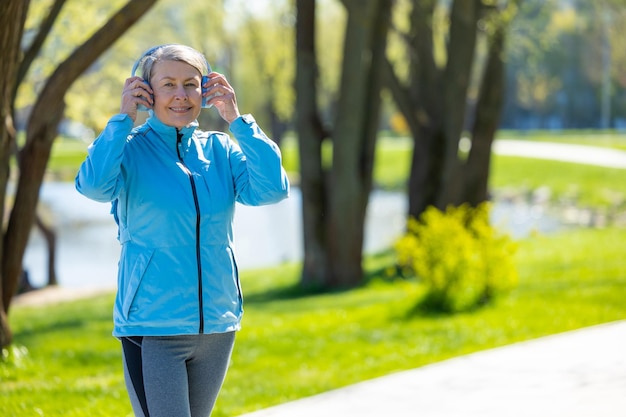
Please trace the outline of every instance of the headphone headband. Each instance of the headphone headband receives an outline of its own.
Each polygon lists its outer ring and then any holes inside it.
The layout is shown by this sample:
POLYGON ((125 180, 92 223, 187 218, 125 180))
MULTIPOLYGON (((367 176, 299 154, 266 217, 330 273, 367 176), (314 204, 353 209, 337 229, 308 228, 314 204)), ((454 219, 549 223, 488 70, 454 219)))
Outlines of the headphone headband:
POLYGON ((164 44, 166 45, 161 45, 153 47, 145 51, 141 56, 134 64, 131 71, 131 76, 135 76, 138 68, 143 65, 144 61, 150 56, 154 54, 158 49, 168 45, 164 44))
POLYGON ((150 48, 146 50, 134 64, 131 71, 131 76, 135 76, 138 69, 142 67, 147 58, 151 57, 154 53, 160 49, 171 46, 176 46, 188 49, 198 54, 198 56, 202 57, 207 73, 202 75, 207 75, 212 72, 211 66, 205 56, 201 53, 188 46, 177 44, 162 44, 150 48))

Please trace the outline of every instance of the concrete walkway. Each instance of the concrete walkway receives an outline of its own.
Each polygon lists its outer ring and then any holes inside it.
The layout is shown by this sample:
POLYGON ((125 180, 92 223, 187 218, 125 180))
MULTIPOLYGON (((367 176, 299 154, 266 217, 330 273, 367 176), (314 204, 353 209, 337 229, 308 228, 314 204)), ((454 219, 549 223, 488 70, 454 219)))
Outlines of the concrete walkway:
POLYGON ((96 287, 72 288, 60 286, 49 286, 33 291, 17 295, 12 300, 11 306, 40 307, 52 304, 59 303, 92 297, 104 294, 113 294, 116 288, 96 287))
POLYGON ((456 358, 417 369, 394 374, 248 414, 241 417, 410 417, 583 417, 626 417, 626 320, 556 335, 456 358))
POLYGON ((615 149, 583 145, 541 142, 518 140, 499 139, 494 142, 491 150, 498 155, 503 155, 543 159, 554 160, 613 168, 626 169, 626 151, 615 149))

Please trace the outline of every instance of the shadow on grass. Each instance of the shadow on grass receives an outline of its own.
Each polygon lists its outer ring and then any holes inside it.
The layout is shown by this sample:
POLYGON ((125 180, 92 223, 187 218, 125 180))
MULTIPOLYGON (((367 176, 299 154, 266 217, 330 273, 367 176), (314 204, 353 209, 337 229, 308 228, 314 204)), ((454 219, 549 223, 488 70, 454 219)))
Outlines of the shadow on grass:
POLYGON ((245 296, 245 304, 260 304, 278 301, 289 301, 330 294, 338 293, 347 291, 347 289, 332 289, 322 286, 305 286, 299 283, 295 283, 293 284, 272 288, 262 292, 253 293, 245 296))
POLYGON ((258 304, 277 301, 286 301, 302 299, 319 296, 340 294, 364 288, 370 285, 374 282, 379 282, 392 283, 396 281, 403 281, 406 279, 401 276, 400 270, 394 266, 390 271, 389 262, 390 250, 376 255, 372 255, 368 258, 377 260, 375 264, 383 264, 381 266, 366 268, 364 271, 364 277, 358 284, 350 286, 330 286, 317 283, 315 284, 304 284, 299 281, 285 285, 273 287, 261 292, 256 292, 249 294, 245 294, 245 304, 258 304))
POLYGON ((109 295, 57 305, 53 310, 42 307, 34 307, 34 314, 29 314, 27 322, 16 313, 13 325, 15 341, 23 343, 33 338, 53 335, 60 332, 86 332, 103 331, 110 332, 112 300, 109 295))

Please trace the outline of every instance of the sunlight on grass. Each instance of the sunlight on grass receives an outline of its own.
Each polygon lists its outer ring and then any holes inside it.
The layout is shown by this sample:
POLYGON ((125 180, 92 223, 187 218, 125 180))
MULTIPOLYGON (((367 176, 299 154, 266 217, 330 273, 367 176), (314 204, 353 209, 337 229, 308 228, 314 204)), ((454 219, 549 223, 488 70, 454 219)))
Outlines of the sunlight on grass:
MULTIPOLYGON (((626 243, 626 229, 615 228, 566 231, 548 236, 537 234, 520 241, 516 259, 521 282, 513 292, 474 312, 452 315, 418 313, 415 308, 425 291, 420 282, 394 278, 395 260, 390 252, 366 258, 367 285, 350 291, 309 294, 297 287, 300 266, 293 264, 241 273, 246 304, 243 330, 238 334, 233 360, 213 417, 233 416, 401 370, 413 368, 468 353, 587 326, 626 318, 626 262, 622 253, 626 243)), ((16 341, 0 364, 0 417, 58 416, 69 417, 132 416, 123 381, 120 344, 112 335, 112 294, 85 300, 41 307, 14 307, 9 315, 16 341)), ((551 161, 495 156, 491 184, 494 189, 522 193, 549 186, 554 199, 570 198, 578 203, 600 206, 622 204, 626 195, 625 171, 551 161)), ((386 138, 380 142, 376 157, 375 178, 377 186, 403 190, 410 164, 410 141, 386 138)), ((86 151, 86 144, 75 141, 62 141, 55 145, 49 169, 53 178, 71 180, 86 151)), ((624 139, 621 135, 580 135, 574 140, 622 149, 624 139)), ((287 140, 283 150, 286 168, 297 172, 297 148, 287 140)), ((569 140, 538 133, 528 140, 569 140)))
MULTIPOLYGON (((395 279, 386 273, 395 262, 391 252, 369 257, 366 262, 369 279, 367 285, 350 291, 308 294, 297 288, 299 265, 294 265, 244 272, 241 277, 247 305, 242 329, 238 336, 230 370, 214 414, 218 417, 233 416, 398 371, 417 367, 472 352, 596 324, 626 318, 626 265, 621 252, 626 243, 626 230, 616 228, 600 230, 577 230, 548 236, 536 235, 521 241, 517 257, 521 283, 512 293, 477 311, 454 315, 416 313, 415 306, 423 294, 423 287, 416 281, 395 279)), ((15 307, 10 316, 15 335, 15 342, 22 354, 0 365, 2 381, 0 404, 4 416, 127 416, 131 413, 123 383, 120 348, 117 340, 110 335, 113 296, 105 296, 39 308, 15 307)))
POLYGON ((495 190, 513 189, 519 192, 530 192, 541 187, 548 187, 553 200, 569 200, 577 205, 603 207, 626 204, 626 170, 614 168, 609 168, 556 161, 541 161, 527 158, 503 156, 494 156, 492 163, 492 170, 493 174, 490 178, 490 187, 495 190))

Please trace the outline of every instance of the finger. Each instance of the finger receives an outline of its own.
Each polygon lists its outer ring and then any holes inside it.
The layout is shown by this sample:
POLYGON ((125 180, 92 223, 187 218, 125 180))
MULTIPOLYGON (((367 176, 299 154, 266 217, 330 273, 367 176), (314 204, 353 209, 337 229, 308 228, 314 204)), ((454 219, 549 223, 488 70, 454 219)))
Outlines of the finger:
POLYGON ((144 79, 139 79, 139 81, 138 79, 133 87, 135 87, 134 88, 143 90, 148 92, 148 94, 153 94, 153 91, 150 85, 143 80, 144 79))
POLYGON ((203 85, 208 86, 215 86, 220 85, 224 86, 228 88, 232 88, 230 84, 224 75, 216 72, 213 72, 208 75, 208 79, 206 83, 203 85))
POLYGON ((143 88, 141 87, 131 89, 127 90, 126 95, 131 97, 131 100, 140 102, 142 105, 145 101, 151 104, 153 100, 151 94, 143 88))
POLYGON ((130 88, 134 88, 138 86, 140 84, 137 84, 143 81, 143 79, 141 78, 136 76, 125 79, 125 83, 124 87, 125 89, 130 88))
POLYGON ((204 96, 206 97, 219 96, 227 96, 235 94, 234 90, 230 85, 226 83, 216 82, 209 82, 208 86, 204 88, 206 88, 204 96))
POLYGON ((125 91, 130 90, 136 89, 137 88, 141 88, 147 91, 149 92, 147 93, 153 94, 153 91, 150 85, 141 78, 139 77, 129 77, 125 82, 124 89, 125 91))

